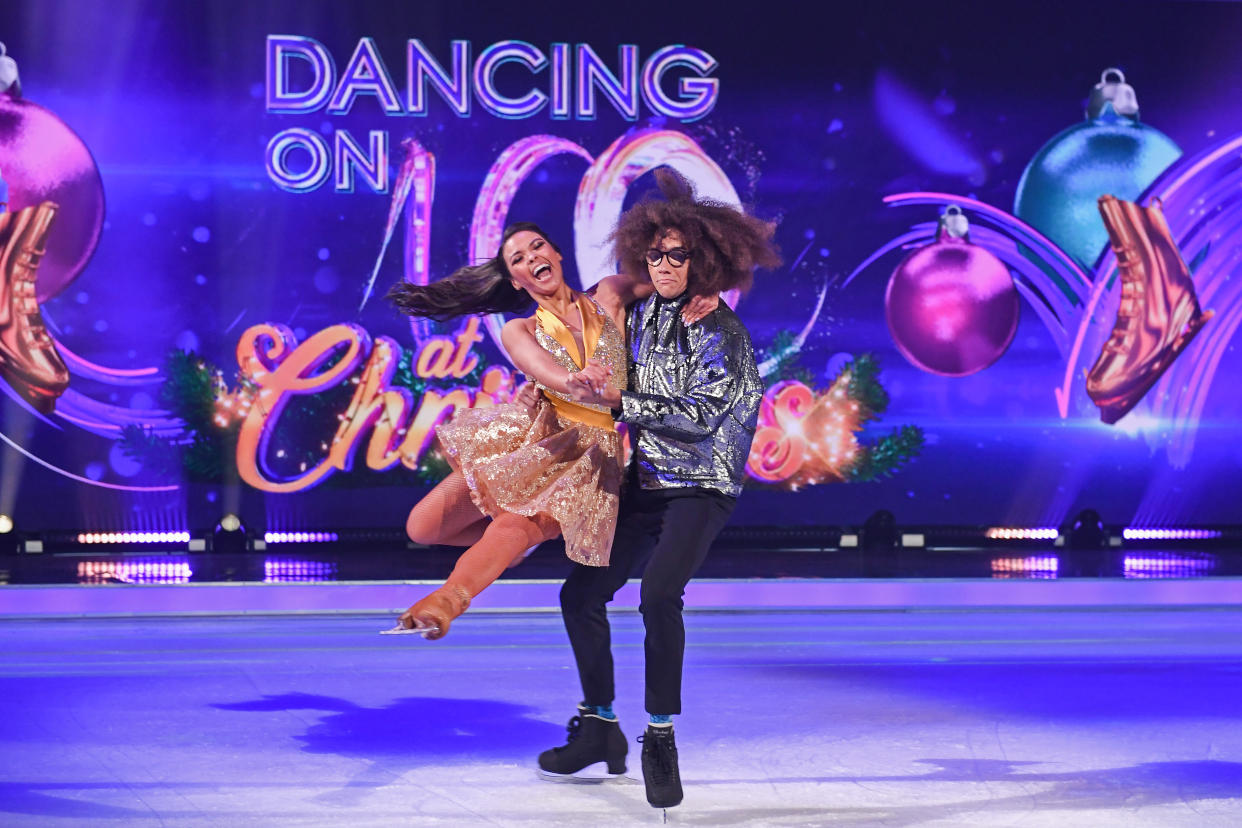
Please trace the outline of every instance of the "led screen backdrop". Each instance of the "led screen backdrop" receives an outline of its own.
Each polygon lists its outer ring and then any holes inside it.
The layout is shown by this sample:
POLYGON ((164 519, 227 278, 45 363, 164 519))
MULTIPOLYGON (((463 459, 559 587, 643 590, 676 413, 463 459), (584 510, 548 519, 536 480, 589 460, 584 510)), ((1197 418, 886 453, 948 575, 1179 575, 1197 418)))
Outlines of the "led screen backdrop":
POLYGON ((1056 524, 1080 508, 1095 507, 1110 521, 1143 524, 1236 523, 1242 443, 1239 355, 1242 152, 1242 8, 1232 3, 996 3, 839 5, 759 4, 739 13, 708 2, 607 7, 576 4, 14 2, 0 10, 0 160, 4 291, 0 295, 0 377, 5 391, 0 506, 25 528, 196 528, 233 509, 268 529, 399 525, 409 504, 447 469, 433 442, 433 426, 456 407, 503 402, 515 381, 492 318, 410 324, 382 299, 396 280, 428 281, 493 253, 506 220, 537 220, 565 249, 572 279, 585 288, 614 269, 602 243, 619 212, 652 187, 651 169, 669 163, 693 180, 700 193, 775 218, 785 263, 734 303, 752 334, 769 388, 749 468, 752 483, 735 520, 752 523, 857 523, 881 507, 908 523, 1056 524))

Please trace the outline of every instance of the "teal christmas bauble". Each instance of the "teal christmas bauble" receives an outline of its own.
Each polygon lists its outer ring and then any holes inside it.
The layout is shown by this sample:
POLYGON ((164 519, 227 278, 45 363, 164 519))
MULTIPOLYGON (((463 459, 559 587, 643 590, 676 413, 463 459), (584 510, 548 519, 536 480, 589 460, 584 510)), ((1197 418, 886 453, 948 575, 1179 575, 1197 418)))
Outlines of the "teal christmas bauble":
POLYGON ((1108 69, 1092 92, 1086 120, 1059 133, 1042 147, 1028 163, 1017 188, 1014 214, 1043 233, 1087 269, 1093 267, 1109 240, 1097 206, 1098 197, 1106 194, 1135 202, 1146 188, 1183 153, 1168 136, 1138 120, 1138 109, 1133 90, 1118 70, 1108 69))

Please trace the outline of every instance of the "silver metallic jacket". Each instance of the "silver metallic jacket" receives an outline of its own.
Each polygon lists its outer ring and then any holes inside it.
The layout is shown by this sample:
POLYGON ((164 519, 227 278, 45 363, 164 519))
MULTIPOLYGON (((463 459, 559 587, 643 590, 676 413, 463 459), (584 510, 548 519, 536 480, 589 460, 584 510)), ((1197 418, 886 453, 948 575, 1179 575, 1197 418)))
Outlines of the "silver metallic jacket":
POLYGON ((756 364, 749 334, 736 314, 724 304, 693 327, 683 324, 680 313, 687 296, 668 301, 657 294, 628 308, 626 328, 630 355, 629 391, 622 392, 621 412, 617 418, 630 426, 640 486, 645 489, 708 488, 736 498, 740 491, 764 389, 756 364))

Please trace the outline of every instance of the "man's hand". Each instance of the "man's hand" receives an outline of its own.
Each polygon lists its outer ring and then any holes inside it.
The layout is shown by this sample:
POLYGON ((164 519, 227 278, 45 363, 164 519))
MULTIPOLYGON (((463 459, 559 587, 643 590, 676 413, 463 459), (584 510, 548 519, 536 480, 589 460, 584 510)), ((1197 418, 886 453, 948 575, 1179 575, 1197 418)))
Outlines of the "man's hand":
POLYGON ((511 401, 520 404, 533 411, 538 405, 542 397, 541 393, 533 382, 527 381, 514 393, 511 401))

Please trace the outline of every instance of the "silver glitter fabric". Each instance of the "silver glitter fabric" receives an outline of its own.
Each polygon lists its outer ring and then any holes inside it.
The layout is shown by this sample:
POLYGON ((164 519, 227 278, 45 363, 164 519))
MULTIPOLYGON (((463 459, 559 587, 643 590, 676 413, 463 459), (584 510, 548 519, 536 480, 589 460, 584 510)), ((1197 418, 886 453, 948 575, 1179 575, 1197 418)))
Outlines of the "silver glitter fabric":
POLYGON ((708 488, 735 497, 741 492, 745 468, 764 390, 748 333, 737 315, 724 304, 698 324, 686 326, 679 315, 686 297, 666 301, 657 294, 630 307, 627 316, 630 364, 630 391, 621 392, 622 406, 618 419, 634 428, 632 440, 640 485, 645 489, 708 488))
MULTIPOLYGON (((494 517, 501 512, 557 521, 570 559, 589 566, 607 566, 615 528, 623 473, 622 443, 607 410, 553 402, 545 398, 533 411, 517 403, 460 410, 436 431, 449 462, 463 473, 475 504, 486 514, 494 517)), ((591 357, 613 367, 614 381, 625 383, 623 336, 602 310, 602 329, 591 357)), ((565 348, 537 324, 536 340, 569 370, 578 370, 565 348)))

